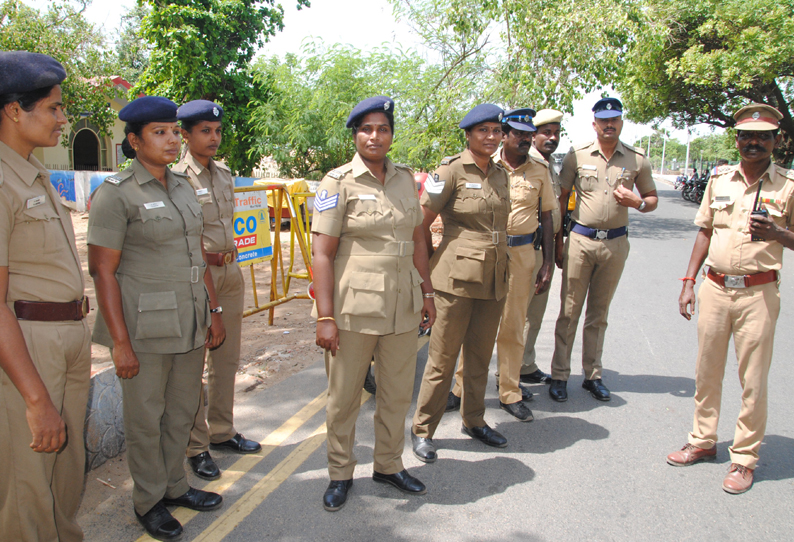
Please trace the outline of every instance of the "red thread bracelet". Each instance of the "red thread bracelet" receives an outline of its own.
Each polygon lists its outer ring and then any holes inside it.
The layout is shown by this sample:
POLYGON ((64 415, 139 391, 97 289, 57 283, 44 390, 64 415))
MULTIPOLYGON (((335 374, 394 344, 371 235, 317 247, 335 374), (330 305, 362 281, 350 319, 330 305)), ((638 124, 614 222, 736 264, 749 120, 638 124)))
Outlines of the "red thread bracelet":
POLYGON ((692 277, 683 277, 685 278, 681 278, 678 280, 685 281, 690 280, 694 282, 692 283, 696 283, 696 279, 692 277))

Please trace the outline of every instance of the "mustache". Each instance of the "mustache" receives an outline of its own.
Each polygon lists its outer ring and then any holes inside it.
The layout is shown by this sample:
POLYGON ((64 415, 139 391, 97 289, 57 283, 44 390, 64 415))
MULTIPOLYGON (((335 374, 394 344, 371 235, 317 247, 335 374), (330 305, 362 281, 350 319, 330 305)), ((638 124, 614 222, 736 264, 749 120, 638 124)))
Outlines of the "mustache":
POLYGON ((750 144, 745 146, 741 149, 745 152, 755 151, 760 152, 764 152, 765 150, 763 146, 750 144))

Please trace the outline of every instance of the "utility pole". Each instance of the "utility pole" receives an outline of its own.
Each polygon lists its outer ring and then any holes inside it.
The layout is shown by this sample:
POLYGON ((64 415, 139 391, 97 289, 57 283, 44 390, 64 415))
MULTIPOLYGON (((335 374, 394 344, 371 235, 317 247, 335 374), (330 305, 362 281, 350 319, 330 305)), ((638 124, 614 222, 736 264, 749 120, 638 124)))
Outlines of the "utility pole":
POLYGON ((660 171, 660 175, 664 175, 664 166, 665 160, 666 146, 666 142, 667 136, 666 132, 663 132, 664 139, 663 140, 663 150, 661 164, 660 171))
POLYGON ((691 128, 687 127, 687 136, 686 157, 684 169, 684 175, 688 175, 688 171, 690 155, 690 129, 691 128))

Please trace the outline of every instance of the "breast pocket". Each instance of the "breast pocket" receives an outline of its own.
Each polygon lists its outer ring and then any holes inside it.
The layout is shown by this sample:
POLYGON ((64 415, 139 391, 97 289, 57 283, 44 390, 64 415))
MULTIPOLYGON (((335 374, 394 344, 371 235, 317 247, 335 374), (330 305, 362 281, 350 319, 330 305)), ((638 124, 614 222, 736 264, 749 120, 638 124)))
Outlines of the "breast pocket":
POLYGON ((451 267, 450 278, 461 281, 482 284, 484 280, 484 272, 486 255, 485 250, 462 246, 455 249, 455 261, 451 267))
POLYGON ((26 251, 35 248, 45 254, 56 254, 59 246, 64 246, 58 243, 60 232, 62 228, 59 214, 47 205, 41 205, 33 208, 23 210, 23 221, 14 228, 19 229, 18 233, 24 231, 24 235, 15 235, 23 243, 22 250, 26 251))
POLYGON ((481 214, 488 212, 488 207, 485 195, 482 189, 470 188, 461 188, 453 204, 453 208, 456 213, 465 214, 481 214))
POLYGON ((531 200, 533 196, 537 198, 538 188, 533 185, 528 181, 522 179, 513 182, 510 191, 510 199, 513 204, 521 204, 531 200), (533 195, 533 191, 535 195, 533 195))
POLYGON ((196 235, 201 235, 203 232, 203 221, 202 206, 198 203, 190 200, 187 205, 190 212, 190 216, 185 217, 187 230, 190 233, 196 235))
POLYGON ((422 223, 422 215, 419 200, 414 197, 409 197, 400 199, 403 211, 408 225, 414 227, 422 223))
POLYGON ((152 209, 147 209, 143 206, 139 207, 141 221, 143 226, 143 233, 145 238, 152 241, 161 242, 167 240, 173 233, 174 223, 170 207, 163 207, 152 209))
POLYGON ((579 182, 582 191, 591 191, 597 189, 598 179, 598 174, 596 170, 585 169, 579 168, 578 172, 579 182))
POLYGON ((712 226, 715 228, 725 228, 730 227, 731 219, 731 215, 734 209, 735 199, 731 197, 726 199, 716 198, 709 205, 713 212, 713 217, 712 226))
POLYGON ((143 293, 139 295, 138 314, 136 326, 135 339, 139 340, 161 338, 173 338, 182 336, 179 318, 176 294, 172 290, 167 292, 143 293))
POLYGON ((348 201, 348 213, 356 227, 369 229, 377 226, 381 223, 383 216, 383 210, 381 202, 377 200, 369 200, 353 199, 348 201))
POLYGON ((386 303, 385 278, 383 274, 363 272, 351 272, 346 287, 346 291, 342 292, 343 298, 341 313, 356 316, 386 318, 386 303))
POLYGON ((775 203, 767 203, 763 205, 767 210, 770 217, 779 227, 783 228, 787 228, 787 222, 784 208, 781 204, 775 203))
POLYGON ((616 185, 619 184, 630 190, 633 190, 638 172, 634 170, 622 170, 618 176, 616 185))

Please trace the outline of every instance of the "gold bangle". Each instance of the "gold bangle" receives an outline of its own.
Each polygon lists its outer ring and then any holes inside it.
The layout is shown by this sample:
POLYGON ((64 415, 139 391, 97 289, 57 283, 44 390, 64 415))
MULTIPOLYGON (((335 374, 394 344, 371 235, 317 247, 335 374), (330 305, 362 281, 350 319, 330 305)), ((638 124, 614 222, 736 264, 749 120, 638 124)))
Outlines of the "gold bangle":
POLYGON ((317 318, 317 322, 326 321, 334 321, 335 323, 335 318, 331 316, 327 316, 325 317, 321 317, 317 318))
POLYGON ((423 293, 423 297, 426 298, 434 298, 435 296, 435 292, 430 292, 432 293, 423 293))

